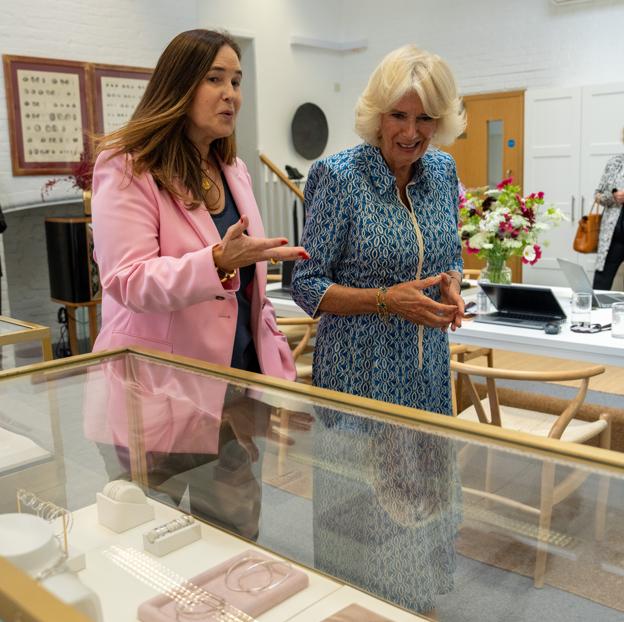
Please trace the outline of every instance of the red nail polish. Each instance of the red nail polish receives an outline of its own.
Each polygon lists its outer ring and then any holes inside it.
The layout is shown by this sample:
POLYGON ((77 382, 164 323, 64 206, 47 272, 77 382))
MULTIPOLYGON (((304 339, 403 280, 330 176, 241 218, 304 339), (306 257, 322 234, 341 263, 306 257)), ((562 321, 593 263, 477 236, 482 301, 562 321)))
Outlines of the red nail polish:
POLYGON ((300 252, 298 253, 299 257, 300 257, 304 259, 310 259, 310 257, 307 253, 303 252, 300 252))

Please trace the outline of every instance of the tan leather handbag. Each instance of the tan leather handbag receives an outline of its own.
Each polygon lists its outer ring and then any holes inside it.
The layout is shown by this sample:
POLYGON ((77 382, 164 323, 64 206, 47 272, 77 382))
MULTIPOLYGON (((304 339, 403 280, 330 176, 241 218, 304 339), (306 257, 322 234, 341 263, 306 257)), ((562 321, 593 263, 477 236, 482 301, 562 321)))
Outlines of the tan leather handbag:
POLYGON ((573 249, 578 252, 583 253, 596 253, 598 249, 598 243, 601 219, 602 215, 599 211, 599 205, 595 201, 590 212, 579 220, 577 229, 573 244, 573 249))

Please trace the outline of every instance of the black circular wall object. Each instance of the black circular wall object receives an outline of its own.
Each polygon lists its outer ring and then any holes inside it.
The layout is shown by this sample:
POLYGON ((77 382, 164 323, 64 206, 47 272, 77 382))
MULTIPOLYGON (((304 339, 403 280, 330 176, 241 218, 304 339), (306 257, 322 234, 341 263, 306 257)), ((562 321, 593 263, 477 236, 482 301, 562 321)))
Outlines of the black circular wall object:
POLYGON ((298 107, 293 118, 291 126, 292 139, 296 152, 303 157, 310 160, 315 159, 321 155, 327 145, 328 135, 328 126, 326 116, 318 105, 311 103, 305 103, 298 107))

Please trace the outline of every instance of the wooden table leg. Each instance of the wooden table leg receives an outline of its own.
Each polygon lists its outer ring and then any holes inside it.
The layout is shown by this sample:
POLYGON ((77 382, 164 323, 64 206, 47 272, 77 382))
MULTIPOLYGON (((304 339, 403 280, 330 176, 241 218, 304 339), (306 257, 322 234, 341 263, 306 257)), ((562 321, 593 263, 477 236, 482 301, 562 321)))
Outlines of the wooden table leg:
POLYGON ((65 307, 67 319, 68 329, 69 343, 71 354, 75 355, 79 354, 79 349, 76 328, 76 319, 75 315, 76 311, 76 308, 65 307))
POLYGON ((48 361, 53 360, 53 354, 51 344, 50 332, 48 331, 47 336, 41 339, 41 343, 43 359, 44 361, 48 361))
POLYGON ((94 304, 88 307, 89 334, 90 346, 92 351, 98 331, 97 312, 97 308, 94 304))

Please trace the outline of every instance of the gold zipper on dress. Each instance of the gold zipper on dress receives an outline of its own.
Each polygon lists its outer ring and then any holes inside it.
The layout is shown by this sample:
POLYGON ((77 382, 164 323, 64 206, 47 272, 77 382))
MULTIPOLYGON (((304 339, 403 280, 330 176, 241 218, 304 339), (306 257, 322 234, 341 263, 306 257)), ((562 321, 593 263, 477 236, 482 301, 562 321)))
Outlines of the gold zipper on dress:
MULTIPOLYGON (((416 219, 412 203, 407 189, 413 184, 408 184, 406 188, 406 195, 409 205, 408 210, 414 229, 417 240, 419 261, 415 279, 419 280, 421 279, 422 269, 424 258, 424 242, 422 234, 416 219)), ((421 323, 418 327, 418 369, 422 371, 423 363, 423 353, 424 327, 421 323)), ((397 186, 397 196, 401 205, 404 205, 402 201, 397 186)))

